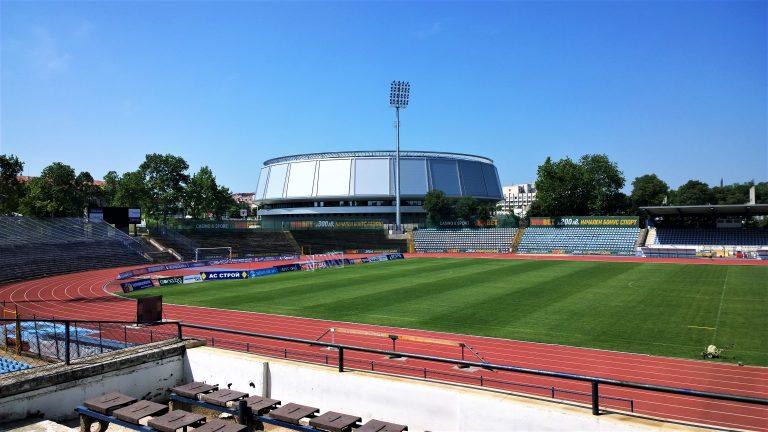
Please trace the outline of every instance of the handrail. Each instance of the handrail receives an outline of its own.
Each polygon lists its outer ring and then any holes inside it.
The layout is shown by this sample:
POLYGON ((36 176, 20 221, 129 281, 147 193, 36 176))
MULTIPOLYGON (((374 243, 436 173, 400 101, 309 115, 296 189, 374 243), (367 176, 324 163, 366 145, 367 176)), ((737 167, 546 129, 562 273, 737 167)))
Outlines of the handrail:
POLYGON ((592 411, 593 415, 599 415, 599 385, 606 385, 694 397, 760 405, 768 405, 768 399, 721 393, 717 393, 634 382, 576 374, 481 362, 470 361, 418 354, 400 352, 333 343, 244 331, 204 325, 181 323, 179 327, 194 329, 211 331, 288 342, 331 348, 335 348, 338 352, 338 372, 344 372, 344 351, 360 352, 401 357, 447 364, 457 365, 556 378, 584 382, 592 383, 592 411))

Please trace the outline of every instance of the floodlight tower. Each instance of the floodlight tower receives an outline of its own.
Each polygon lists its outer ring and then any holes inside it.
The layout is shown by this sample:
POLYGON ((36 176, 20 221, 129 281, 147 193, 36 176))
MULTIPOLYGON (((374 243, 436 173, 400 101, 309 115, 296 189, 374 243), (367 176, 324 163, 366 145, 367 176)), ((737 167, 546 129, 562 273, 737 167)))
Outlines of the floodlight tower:
POLYGON ((406 81, 393 81, 391 84, 390 99, 390 106, 395 108, 396 112, 396 120, 395 124, 396 130, 396 152, 395 175, 396 214, 396 222, 395 227, 397 232, 401 231, 400 191, 400 108, 405 109, 408 105, 410 87, 410 83, 406 81))

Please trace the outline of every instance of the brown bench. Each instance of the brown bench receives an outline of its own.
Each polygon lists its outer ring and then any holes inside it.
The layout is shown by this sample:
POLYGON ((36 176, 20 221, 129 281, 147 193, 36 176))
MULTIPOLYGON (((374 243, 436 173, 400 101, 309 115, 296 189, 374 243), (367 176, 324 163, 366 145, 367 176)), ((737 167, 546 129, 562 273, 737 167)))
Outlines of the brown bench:
POLYGON ((299 424, 301 419, 309 417, 314 417, 314 414, 319 412, 318 408, 301 405, 293 403, 289 403, 270 412, 269 416, 275 419, 289 423, 295 424, 299 424))
POLYGON ((153 428, 162 432, 174 432, 182 427, 186 432, 186 428, 192 426, 194 427, 202 425, 206 420, 205 416, 181 410, 174 410, 162 416, 154 418, 147 423, 149 427, 153 428))
POLYGON ((356 430, 356 432, 402 432, 408 430, 407 426, 382 421, 373 419, 366 423, 356 430))
POLYGON ((309 425, 318 429, 331 432, 346 432, 350 431, 352 427, 358 425, 362 418, 356 416, 330 411, 309 420, 309 425))
POLYGON ((195 428, 194 432, 244 432, 248 426, 217 419, 207 422, 200 427, 195 428))
POLYGON ((141 419, 149 416, 153 416, 164 413, 168 411, 168 407, 165 405, 145 400, 140 400, 135 403, 122 408, 118 409, 113 412, 113 416, 120 420, 135 424, 139 424, 141 419))
POLYGON ((102 414, 109 415, 113 410, 134 403, 138 399, 115 392, 111 392, 98 397, 84 401, 84 406, 89 409, 102 414))
POLYGON ((249 395, 246 393, 228 389, 221 389, 209 393, 205 393, 201 395, 200 399, 205 402, 220 406, 228 406, 228 403, 241 399, 249 395))
POLYGON ((282 402, 279 400, 257 396, 252 396, 245 399, 247 405, 255 415, 262 415, 274 409, 282 402))
POLYGON ((180 396, 192 399, 197 399, 198 394, 206 393, 218 390, 218 385, 209 385, 202 382, 193 382, 175 387, 170 391, 180 396))

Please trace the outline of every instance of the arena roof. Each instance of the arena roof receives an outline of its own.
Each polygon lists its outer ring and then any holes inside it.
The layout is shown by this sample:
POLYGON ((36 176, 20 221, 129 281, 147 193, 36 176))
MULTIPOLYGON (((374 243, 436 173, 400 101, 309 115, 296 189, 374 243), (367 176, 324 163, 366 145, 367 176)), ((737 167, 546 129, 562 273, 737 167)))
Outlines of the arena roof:
POLYGON ((702 205, 680 206, 656 206, 642 207, 639 209, 651 216, 678 215, 689 216, 719 215, 726 216, 768 215, 768 204, 736 204, 734 205, 702 205))
MULTIPOLYGON (((395 151, 387 150, 373 150, 371 151, 359 151, 329 152, 313 153, 292 155, 275 158, 268 160, 263 163, 264 166, 279 163, 307 160, 360 157, 395 157, 395 151)), ((412 157, 443 158, 475 161, 493 164, 492 159, 476 155, 460 153, 446 152, 418 151, 401 151, 399 156, 403 158, 412 157)))

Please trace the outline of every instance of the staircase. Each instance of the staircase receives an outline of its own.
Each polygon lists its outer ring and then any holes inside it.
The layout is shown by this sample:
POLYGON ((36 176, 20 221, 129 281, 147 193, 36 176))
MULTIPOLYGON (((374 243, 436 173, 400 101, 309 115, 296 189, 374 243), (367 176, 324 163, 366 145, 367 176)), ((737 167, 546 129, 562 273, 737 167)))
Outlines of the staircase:
POLYGON ((645 239, 645 243, 644 246, 650 246, 654 244, 656 240, 656 234, 657 236, 656 228, 649 228, 645 239))
POLYGON ((524 227, 519 227, 516 233, 514 238, 510 249, 511 253, 516 253, 518 249, 521 240, 524 233, 525 229, 524 227))
POLYGON ((647 237, 649 233, 649 232, 648 228, 645 228, 641 230, 635 243, 635 247, 641 247, 645 245, 647 237))

